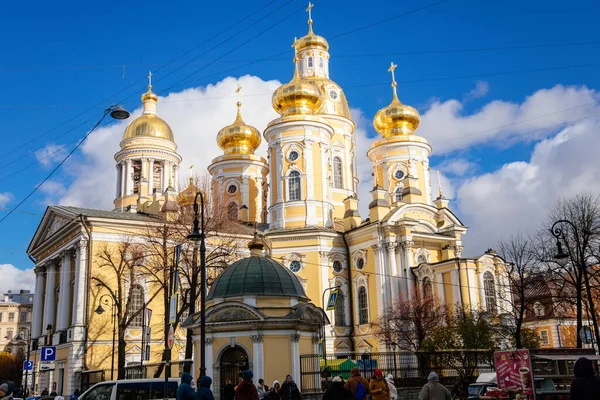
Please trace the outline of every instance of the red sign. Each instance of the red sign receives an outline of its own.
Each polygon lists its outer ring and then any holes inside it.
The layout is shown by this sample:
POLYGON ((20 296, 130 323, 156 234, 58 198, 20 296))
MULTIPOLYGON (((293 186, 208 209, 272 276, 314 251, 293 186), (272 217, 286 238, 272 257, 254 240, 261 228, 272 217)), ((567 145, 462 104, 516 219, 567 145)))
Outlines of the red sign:
POLYGON ((502 351, 494 353, 495 366, 496 370, 498 387, 505 390, 522 390, 533 391, 533 381, 531 360, 530 355, 528 350, 516 350, 514 351, 502 351))
POLYGON ((173 325, 170 325, 167 341, 167 345, 169 349, 172 349, 174 342, 174 330, 173 325))

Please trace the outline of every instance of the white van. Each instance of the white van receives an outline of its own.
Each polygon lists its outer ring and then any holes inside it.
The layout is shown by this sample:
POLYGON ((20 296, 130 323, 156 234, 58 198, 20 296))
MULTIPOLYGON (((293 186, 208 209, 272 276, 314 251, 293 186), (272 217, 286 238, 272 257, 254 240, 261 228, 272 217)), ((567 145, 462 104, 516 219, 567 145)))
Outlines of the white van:
MULTIPOLYGON (((164 399, 164 390, 165 382, 164 378, 159 378, 155 379, 139 379, 108 381, 99 383, 93 386, 80 396, 78 400, 160 400, 164 399)), ((169 399, 176 399, 176 392, 180 382, 180 378, 169 378, 168 395, 169 399)))

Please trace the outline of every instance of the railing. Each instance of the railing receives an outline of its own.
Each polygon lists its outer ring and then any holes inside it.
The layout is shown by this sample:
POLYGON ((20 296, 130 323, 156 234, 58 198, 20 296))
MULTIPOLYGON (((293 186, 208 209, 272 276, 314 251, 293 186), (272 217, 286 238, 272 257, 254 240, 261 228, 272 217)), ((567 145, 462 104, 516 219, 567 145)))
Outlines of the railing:
POLYGON ((322 392, 332 377, 340 375, 343 379, 348 379, 353 368, 357 367, 361 375, 369 379, 374 375, 375 369, 381 369, 385 377, 391 373, 398 388, 418 387, 424 384, 430 372, 434 371, 439 375, 441 383, 451 386, 461 378, 474 379, 481 373, 494 371, 493 356, 493 351, 447 351, 434 353, 418 352, 350 353, 327 355, 326 361, 319 355, 306 355, 300 356, 300 377, 301 389, 303 393, 322 392))
MULTIPOLYGON (((159 370, 162 363, 150 363, 142 365, 134 365, 125 367, 125 378, 128 379, 154 378, 159 370)), ((185 362, 183 361, 179 361, 177 362, 171 362, 171 372, 170 377, 178 377, 182 375, 185 362)), ((159 377, 164 377, 164 367, 158 376, 159 377)))

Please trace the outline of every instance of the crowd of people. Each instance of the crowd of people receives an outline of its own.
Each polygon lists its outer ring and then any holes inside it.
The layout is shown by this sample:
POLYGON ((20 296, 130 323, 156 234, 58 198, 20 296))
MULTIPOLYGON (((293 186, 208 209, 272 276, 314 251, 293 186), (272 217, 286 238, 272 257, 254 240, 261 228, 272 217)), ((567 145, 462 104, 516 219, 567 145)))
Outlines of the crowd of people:
MULTIPOLYGON (((290 374, 286 376, 285 380, 282 385, 276 379, 271 387, 266 386, 263 379, 258 379, 258 386, 253 383, 253 371, 247 370, 241 374, 240 381, 236 384, 227 379, 223 388, 222 400, 301 400, 302 394, 290 374)), ((176 400, 215 400, 211 389, 212 379, 206 375, 198 380, 197 391, 192 386, 192 377, 189 373, 184 372, 181 377, 181 383, 178 388, 176 396, 176 400)))

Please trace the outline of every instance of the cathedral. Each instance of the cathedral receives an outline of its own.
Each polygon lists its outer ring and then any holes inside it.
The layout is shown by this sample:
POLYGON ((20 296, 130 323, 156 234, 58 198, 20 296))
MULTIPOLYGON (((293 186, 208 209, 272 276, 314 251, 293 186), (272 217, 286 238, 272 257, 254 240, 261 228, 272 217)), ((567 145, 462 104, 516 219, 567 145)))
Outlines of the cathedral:
MULTIPOLYGON (((226 348, 239 346, 247 335, 247 345, 241 347, 256 375, 269 382, 282 377, 282 369, 266 365, 262 351, 289 352, 289 371, 299 380, 299 355, 324 351, 329 355, 354 351, 362 353, 390 350, 375 336, 373 325, 387 308, 401 300, 411 299, 417 292, 449 305, 498 312, 509 309, 499 294, 508 286, 504 261, 490 250, 474 258, 462 257, 462 237, 468 230, 451 210, 441 190, 432 194, 429 159, 432 149, 426 138, 419 135, 420 114, 415 108, 402 103, 396 91, 393 63, 390 68, 392 79, 391 103, 375 114, 373 125, 378 134, 368 149, 356 148, 355 127, 344 91, 330 76, 329 44, 325 38, 314 33, 310 16, 306 35, 294 41, 295 56, 291 80, 274 91, 271 105, 280 116, 269 123, 262 134, 243 120, 243 106, 238 100, 236 120, 204 140, 216 140, 223 153, 214 158, 207 169, 211 176, 210 198, 225 206, 228 217, 245 227, 236 234, 236 240, 254 243, 252 257, 248 250, 216 280, 209 292, 208 317, 233 298, 240 311, 221 314, 221 323, 229 318, 273 318, 274 304, 284 304, 291 319, 302 310, 318 319, 317 309, 323 308, 328 289, 340 287, 335 310, 326 311, 325 341, 309 340, 320 330, 309 322, 296 329, 289 323, 273 334, 259 333, 254 323, 245 324, 247 332, 227 333, 227 327, 207 333, 207 343, 195 346, 207 345, 207 374, 217 376, 226 348), (265 288, 227 292, 234 275, 252 266, 265 276, 285 277, 278 300, 265 300, 265 288), (356 152, 365 152, 372 164, 372 188, 367 215, 359 215, 356 152), (267 158, 254 154, 263 139, 268 145, 267 158), (283 332, 289 337, 284 341, 273 336, 283 332), (251 226, 258 230, 253 240, 251 226)), ((39 373, 39 387, 60 387, 59 393, 69 393, 91 379, 91 371, 110 370, 111 326, 110 315, 94 313, 103 293, 93 280, 100 264, 98 252, 102 245, 139 239, 139 230, 160 216, 175 214, 200 190, 191 182, 180 187, 179 167, 182 159, 177 152, 177 135, 159 115, 158 98, 150 85, 142 97, 143 113, 127 126, 116 155, 116 193, 113 211, 60 206, 49 206, 27 252, 35 261, 36 282, 32 334, 37 341, 33 357, 38 357, 43 337, 49 337, 58 350, 55 370, 39 373)), ((133 324, 126 333, 128 366, 140 362, 144 333, 133 324)), ((165 343, 160 321, 164 311, 156 300, 148 302, 153 311, 152 332, 145 344, 161 350, 165 343)), ((127 282, 137 302, 149 298, 152 285, 139 276, 137 282, 127 282)), ((185 329, 177 329, 173 360, 184 358, 185 329)), ((189 330, 197 327, 197 317, 192 315, 189 330)), ((216 240, 208 236, 207 247, 216 240)))

